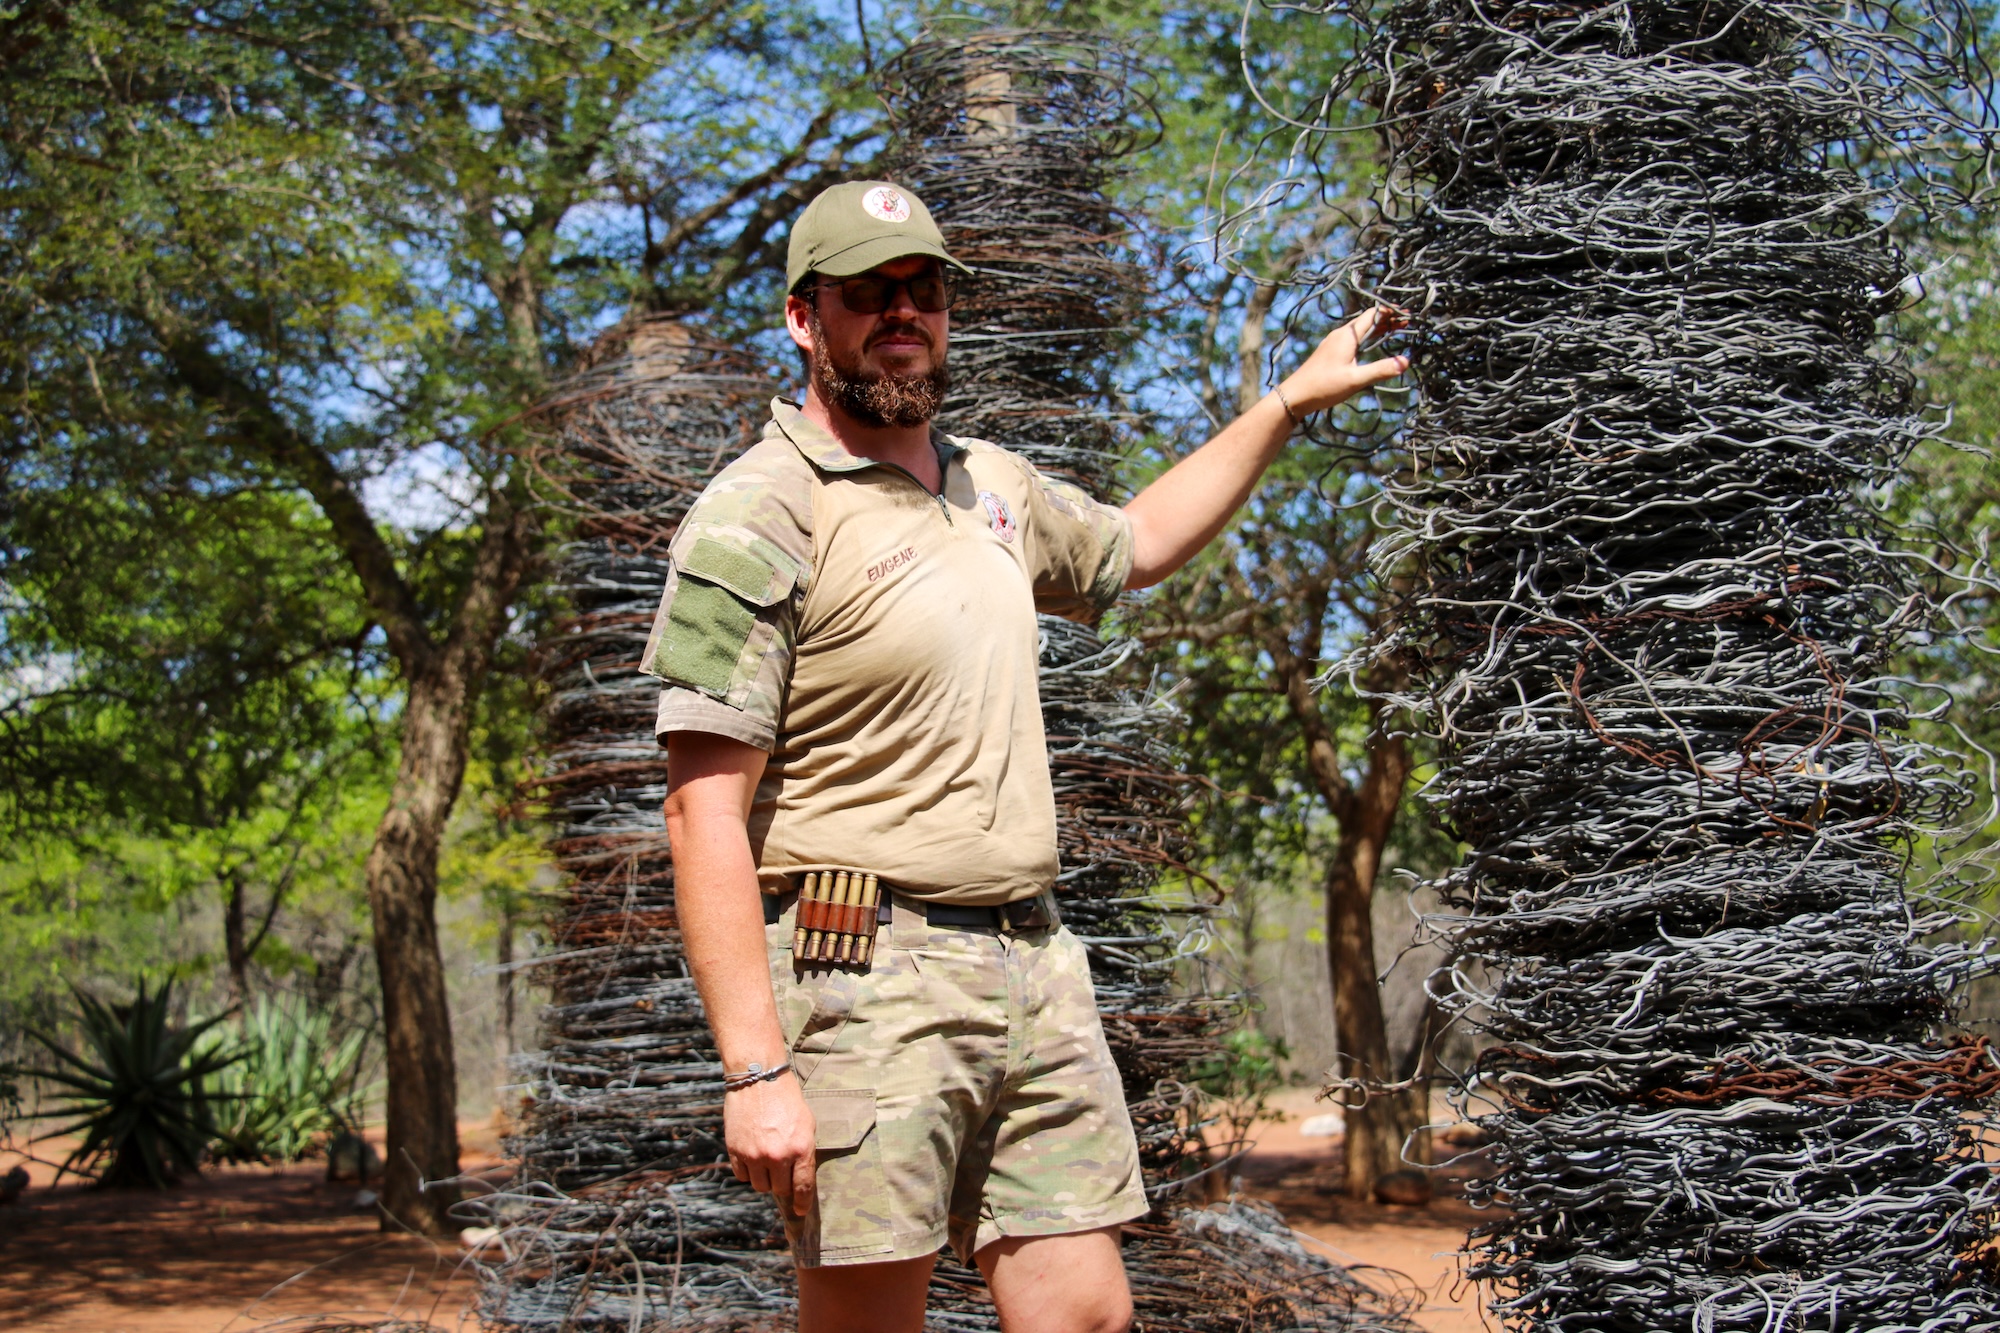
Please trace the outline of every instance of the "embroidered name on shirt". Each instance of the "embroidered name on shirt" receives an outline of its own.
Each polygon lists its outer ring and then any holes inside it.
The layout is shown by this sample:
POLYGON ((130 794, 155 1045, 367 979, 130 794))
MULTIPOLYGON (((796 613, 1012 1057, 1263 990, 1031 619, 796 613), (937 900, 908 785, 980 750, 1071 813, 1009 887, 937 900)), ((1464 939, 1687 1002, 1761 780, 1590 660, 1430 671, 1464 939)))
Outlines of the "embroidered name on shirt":
POLYGON ((867 578, 870 583, 874 583, 901 567, 915 560, 917 554, 914 547, 907 547, 869 567, 867 571, 867 578))

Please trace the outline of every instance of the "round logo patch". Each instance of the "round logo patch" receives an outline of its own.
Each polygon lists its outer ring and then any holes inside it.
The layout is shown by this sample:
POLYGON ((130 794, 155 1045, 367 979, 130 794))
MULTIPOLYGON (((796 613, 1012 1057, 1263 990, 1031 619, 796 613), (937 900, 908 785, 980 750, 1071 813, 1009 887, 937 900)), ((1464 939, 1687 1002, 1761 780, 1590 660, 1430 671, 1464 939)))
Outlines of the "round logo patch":
POLYGON ((888 186, 878 186, 866 192, 861 201, 865 212, 880 221, 897 224, 908 221, 912 215, 908 200, 897 190, 888 186))
POLYGON ((988 513, 990 526, 1003 541, 1010 543, 1014 541, 1016 530, 1016 523, 1006 500, 994 492, 983 490, 977 495, 988 513))

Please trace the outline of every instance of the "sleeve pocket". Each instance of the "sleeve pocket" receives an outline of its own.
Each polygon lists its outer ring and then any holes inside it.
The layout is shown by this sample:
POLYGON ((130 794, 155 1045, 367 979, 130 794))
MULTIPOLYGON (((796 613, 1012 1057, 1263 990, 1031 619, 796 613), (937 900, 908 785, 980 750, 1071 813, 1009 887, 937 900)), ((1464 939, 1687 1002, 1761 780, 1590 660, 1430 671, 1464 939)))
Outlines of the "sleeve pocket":
POLYGON ((798 562, 764 542, 757 543, 759 550, 748 550, 706 537, 699 537, 692 544, 685 557, 677 562, 682 572, 726 590, 744 602, 757 607, 771 606, 790 592, 798 574, 798 562))
POLYGON ((744 546, 700 535, 675 562, 675 571, 656 648, 642 668, 669 682, 698 690, 733 706, 743 706, 763 652, 769 649, 775 636, 762 614, 789 596, 799 575, 799 562, 761 539, 744 546))

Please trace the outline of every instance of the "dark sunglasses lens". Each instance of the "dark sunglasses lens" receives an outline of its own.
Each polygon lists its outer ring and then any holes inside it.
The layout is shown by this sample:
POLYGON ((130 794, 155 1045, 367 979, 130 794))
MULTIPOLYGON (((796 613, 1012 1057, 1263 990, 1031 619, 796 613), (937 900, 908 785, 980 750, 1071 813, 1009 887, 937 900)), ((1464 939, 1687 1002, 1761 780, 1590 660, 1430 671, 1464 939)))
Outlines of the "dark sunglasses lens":
POLYGON ((844 280, 838 284, 842 303, 850 312, 864 314, 879 314, 889 306, 891 289, 896 285, 892 280, 868 277, 858 277, 844 280))
POLYGON ((913 304, 922 312, 935 313, 947 309, 951 303, 953 293, 947 280, 941 275, 933 273, 921 276, 911 280, 908 287, 913 304))
POLYGON ((907 290, 913 305, 921 312, 934 313, 949 309, 955 296, 954 287, 941 275, 933 273, 906 280, 864 276, 845 279, 836 284, 843 306, 854 314, 879 314, 888 308, 899 290, 907 290))

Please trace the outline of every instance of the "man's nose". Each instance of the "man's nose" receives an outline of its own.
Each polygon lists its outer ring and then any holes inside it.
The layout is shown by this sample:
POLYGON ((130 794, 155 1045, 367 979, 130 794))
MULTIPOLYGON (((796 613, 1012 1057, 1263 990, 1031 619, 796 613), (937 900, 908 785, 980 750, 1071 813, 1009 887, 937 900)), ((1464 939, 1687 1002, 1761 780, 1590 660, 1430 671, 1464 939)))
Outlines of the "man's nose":
POLYGON ((884 316, 906 322, 915 322, 921 313, 915 304, 908 282, 897 282, 891 290, 890 301, 883 312, 884 316))

